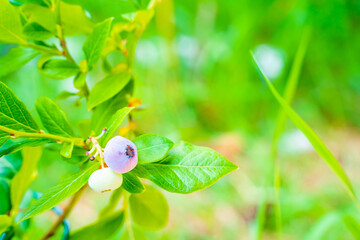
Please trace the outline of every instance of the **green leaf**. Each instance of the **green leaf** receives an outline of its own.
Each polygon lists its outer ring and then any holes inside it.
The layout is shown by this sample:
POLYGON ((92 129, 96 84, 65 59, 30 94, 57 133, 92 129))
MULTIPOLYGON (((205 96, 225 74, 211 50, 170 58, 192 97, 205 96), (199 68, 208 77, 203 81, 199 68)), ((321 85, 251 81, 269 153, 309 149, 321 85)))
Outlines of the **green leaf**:
POLYGON ((59 95, 56 96, 55 100, 62 100, 66 99, 70 97, 77 96, 76 93, 74 93, 66 91, 62 91, 59 95))
POLYGON ((129 82, 131 78, 131 74, 127 72, 121 72, 121 73, 110 75, 106 77, 99 82, 92 88, 90 92, 88 106, 89 110, 109 99, 111 98, 121 91, 129 82))
POLYGON ((0 215, 0 234, 2 234, 11 224, 11 218, 7 215, 0 215))
POLYGON ((38 66, 39 72, 48 77, 57 80, 61 80, 77 75, 80 70, 78 66, 74 63, 70 62, 69 60, 63 59, 48 59, 50 60, 43 61, 39 61, 39 65, 38 66))
POLYGON ((73 149, 74 147, 74 142, 65 142, 62 147, 60 153, 63 157, 67 158, 71 158, 73 149))
POLYGON ((34 147, 43 145, 47 143, 54 142, 54 140, 48 139, 38 139, 24 138, 21 138, 17 139, 12 139, 8 140, 5 144, 0 147, 0 157, 2 156, 11 154, 20 150, 26 147, 34 147))
POLYGON ((127 116, 130 112, 130 111, 134 109, 133 107, 124 107, 116 112, 109 121, 107 126, 107 130, 104 134, 104 135, 99 141, 100 145, 105 145, 115 133, 127 116))
MULTIPOLYGON (((19 100, 12 90, 7 87, 4 83, 0 82, 0 126, 1 126, 16 130, 22 130, 28 132, 35 132, 39 131, 39 128, 28 111, 24 103, 19 100)), ((0 132, 0 139, 8 139, 10 135, 4 132, 0 132)))
POLYGON ((116 212, 110 216, 107 217, 99 220, 90 225, 87 226, 76 231, 72 234, 70 236, 70 240, 97 239, 110 239, 117 231, 121 229, 124 223, 125 218, 123 210, 121 210, 116 212))
POLYGON ((104 218, 111 214, 114 210, 119 202, 119 201, 123 195, 124 192, 122 188, 118 188, 113 191, 108 204, 103 208, 99 214, 99 217, 103 219, 104 218))
POLYGON ((131 172, 128 172, 123 174, 123 180, 122 187, 127 191, 131 193, 139 193, 143 192, 145 188, 140 180, 136 175, 131 172))
POLYGON ((49 133, 66 137, 70 137, 74 135, 73 131, 71 127, 66 118, 65 114, 62 110, 57 104, 47 97, 41 97, 36 100, 35 106, 38 113, 44 126, 49 133))
MULTIPOLYGON (((279 161, 276 160, 277 156, 278 144, 281 136, 285 127, 286 122, 287 118, 286 113, 281 109, 278 113, 276 121, 276 124, 271 146, 270 155, 270 167, 266 168, 269 172, 266 174, 266 180, 264 188, 264 200, 261 201, 257 213, 257 218, 255 230, 254 239, 260 240, 262 236, 264 225, 263 227, 266 216, 267 206, 268 201, 264 201, 267 197, 268 191, 266 190, 269 186, 274 185, 274 201, 276 225, 278 236, 282 235, 281 234, 281 221, 280 192, 280 182, 279 161)), ((305 29, 304 33, 294 59, 286 85, 284 93, 284 98, 290 106, 294 97, 298 83, 302 65, 305 55, 309 41, 310 35, 309 29, 305 29)))
POLYGON ((350 181, 348 177, 338 161, 316 133, 312 129, 289 105, 279 94, 275 88, 272 84, 263 73, 259 66, 258 66, 254 57, 252 55, 256 68, 260 75, 265 81, 270 89, 271 92, 283 109, 288 116, 298 129, 302 131, 317 152, 324 160, 335 174, 344 186, 350 197, 354 202, 360 210, 360 205, 350 181))
POLYGON ((23 149, 22 153, 23 159, 22 164, 20 170, 11 181, 11 194, 12 212, 16 214, 21 201, 25 193, 28 189, 37 176, 37 165, 42 153, 42 147, 28 147, 23 149))
POLYGON ((137 148, 139 164, 155 162, 160 160, 164 158, 169 151, 174 145, 174 143, 170 140, 164 137, 158 135, 152 134, 144 134, 134 139, 133 141, 137 148))
POLYGON ((143 229, 134 225, 126 225, 126 227, 120 238, 120 240, 148 240, 148 239, 145 234, 143 229))
POLYGON ((8 53, 0 58, 0 77, 3 77, 17 70, 23 66, 31 60, 38 55, 38 52, 30 48, 16 47, 12 47, 8 53))
POLYGON ((55 12, 50 9, 50 8, 31 3, 26 3, 20 7, 21 10, 23 14, 27 21, 28 22, 35 22, 37 23, 50 32, 54 33, 55 35, 56 31, 56 21, 55 12))
POLYGON ((79 72, 75 77, 73 82, 76 89, 77 88, 78 90, 82 90, 86 85, 86 79, 87 73, 79 72))
POLYGON ((148 179, 168 191, 178 193, 189 193, 206 188, 214 183, 219 179, 237 168, 237 166, 215 151, 209 148, 196 146, 182 141, 171 149, 166 158, 158 162, 154 163, 138 164, 136 168, 132 171, 139 177, 148 179))
POLYGON ((34 40, 40 40, 38 41, 46 40, 54 36, 55 35, 51 32, 50 32, 42 26, 39 24, 35 22, 30 22, 32 23, 29 23, 24 26, 23 33, 26 37, 27 39, 34 40))
POLYGON ((74 145, 74 148, 72 150, 71 157, 69 158, 62 155, 62 159, 66 162, 70 164, 74 164, 78 165, 84 163, 87 159, 88 161, 88 157, 86 157, 86 154, 87 150, 83 148, 75 147, 74 145))
POLYGON ((163 194, 154 188, 149 186, 147 186, 145 191, 139 194, 132 194, 129 199, 129 202, 131 217, 134 222, 145 229, 152 230, 158 230, 164 227, 168 223, 169 209, 168 204, 163 194))
POLYGON ((19 14, 14 7, 10 4, 8 0, 0 0, 0 10, 1 8, 0 15, 0 42, 5 43, 24 44, 28 43, 24 39, 22 35, 22 28, 19 14))
POLYGON ((84 11, 81 6, 60 2, 60 17, 64 30, 64 35, 66 36, 70 36, 82 34, 90 34, 92 31, 94 25, 92 21, 86 15, 84 11))
POLYGON ((93 114, 91 118, 91 127, 95 132, 99 132, 104 127, 108 124, 109 119, 113 116, 116 111, 128 105, 128 100, 132 94, 133 93, 134 85, 134 81, 130 79, 130 82, 116 95, 110 99, 104 102, 99 105, 94 109, 93 110, 93 114))
POLYGON ((141 0, 141 4, 138 3, 138 1, 120 1, 106 0, 98 1, 78 0, 66 0, 68 3, 81 5, 83 8, 90 12, 93 19, 101 20, 105 17, 113 17, 113 16, 121 18, 121 14, 127 13, 134 12, 140 9, 145 9, 149 0, 144 0, 146 1, 141 0))
POLYGON ((10 188, 10 183, 9 179, 4 178, 0 177, 0 214, 6 214, 10 211, 11 207, 10 188))
POLYGON ((95 27, 92 34, 88 37, 84 44, 83 49, 87 61, 88 67, 90 71, 96 63, 97 63, 101 56, 101 53, 106 44, 106 41, 110 31, 113 18, 109 18, 98 24, 95 27))
POLYGON ((24 215, 19 221, 20 222, 48 210, 57 205, 62 201, 69 197, 78 191, 87 183, 89 177, 94 171, 98 169, 99 165, 97 164, 92 164, 84 169, 66 178, 59 182, 56 186, 52 187, 45 192, 31 207, 31 208, 26 211, 24 215))
POLYGON ((0 158, 0 176, 3 178, 12 179, 14 176, 20 169, 22 161, 22 156, 20 152, 18 153, 9 155, 5 157, 0 158))

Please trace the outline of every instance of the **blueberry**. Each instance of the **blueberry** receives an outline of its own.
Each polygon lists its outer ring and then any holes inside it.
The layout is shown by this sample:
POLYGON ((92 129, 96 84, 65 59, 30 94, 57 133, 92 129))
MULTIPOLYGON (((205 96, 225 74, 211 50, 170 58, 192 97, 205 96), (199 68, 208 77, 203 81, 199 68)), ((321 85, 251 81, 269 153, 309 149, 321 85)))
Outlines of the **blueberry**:
POLYGON ((138 161, 137 149, 134 143, 129 140, 125 138, 120 136, 116 136, 109 141, 105 147, 104 152, 104 159, 106 164, 110 168, 115 172, 120 173, 124 173, 128 172, 133 169, 136 165, 138 161))
POLYGON ((114 172, 109 168, 103 168, 98 170, 97 170, 90 175, 88 182, 89 185, 94 191, 103 193, 104 192, 111 191, 120 187, 122 183, 123 179, 122 175, 114 172))

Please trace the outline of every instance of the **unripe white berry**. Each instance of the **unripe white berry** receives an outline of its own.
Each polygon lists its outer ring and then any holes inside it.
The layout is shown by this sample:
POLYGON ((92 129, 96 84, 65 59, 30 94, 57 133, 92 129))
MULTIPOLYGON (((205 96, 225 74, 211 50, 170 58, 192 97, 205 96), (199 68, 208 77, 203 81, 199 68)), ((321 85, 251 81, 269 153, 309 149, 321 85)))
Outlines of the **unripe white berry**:
POLYGON ((114 172, 109 168, 102 168, 92 173, 90 177, 89 178, 88 183, 89 185, 94 191, 103 193, 104 192, 111 191, 120 187, 122 183, 123 179, 122 175, 114 172))

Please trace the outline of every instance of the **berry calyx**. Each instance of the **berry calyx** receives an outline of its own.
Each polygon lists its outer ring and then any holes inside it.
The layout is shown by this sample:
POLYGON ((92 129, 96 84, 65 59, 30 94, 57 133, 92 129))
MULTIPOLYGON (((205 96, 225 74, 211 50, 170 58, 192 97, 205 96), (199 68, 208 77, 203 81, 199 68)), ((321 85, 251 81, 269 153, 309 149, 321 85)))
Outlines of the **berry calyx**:
POLYGON ((97 192, 101 192, 102 193, 114 190, 120 187, 123 181, 123 178, 121 174, 118 174, 114 172, 109 168, 104 168, 97 170, 90 175, 88 182, 90 188, 97 192))
POLYGON ((134 143, 129 140, 125 138, 120 136, 116 136, 109 141, 105 147, 104 152, 104 159, 106 164, 110 168, 115 172, 120 173, 125 173, 131 170, 137 165, 138 159, 137 153, 137 149, 134 143))

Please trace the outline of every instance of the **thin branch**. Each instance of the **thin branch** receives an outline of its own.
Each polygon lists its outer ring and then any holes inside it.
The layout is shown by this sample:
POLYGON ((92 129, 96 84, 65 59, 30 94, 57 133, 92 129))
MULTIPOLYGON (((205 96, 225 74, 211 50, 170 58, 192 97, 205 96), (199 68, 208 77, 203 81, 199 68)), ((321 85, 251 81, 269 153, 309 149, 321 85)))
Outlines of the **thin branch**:
POLYGON ((73 144, 80 147, 84 147, 85 145, 84 140, 81 138, 69 138, 61 136, 51 134, 43 132, 36 132, 32 133, 28 132, 23 132, 8 128, 0 125, 0 131, 3 131, 13 135, 15 137, 20 137, 37 138, 41 138, 52 139, 63 142, 66 142, 75 143, 73 144))
POLYGON ((67 207, 66 207, 61 215, 53 225, 45 236, 42 237, 41 240, 45 240, 55 235, 56 232, 59 227, 72 210, 80 198, 87 186, 88 185, 84 185, 79 191, 75 193, 67 207))
POLYGON ((49 54, 63 56, 63 53, 57 49, 56 48, 52 48, 39 45, 27 42, 23 44, 23 45, 27 47, 32 48, 39 51, 40 52, 47 54, 49 54))

